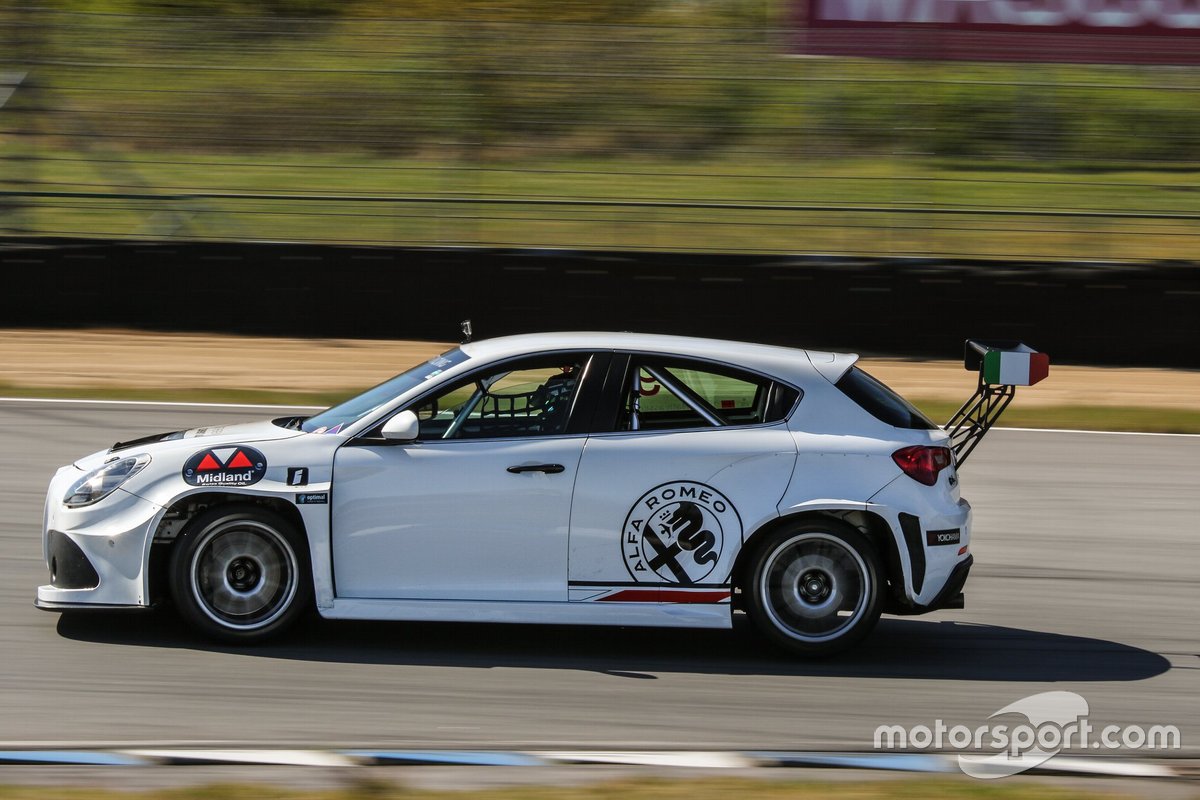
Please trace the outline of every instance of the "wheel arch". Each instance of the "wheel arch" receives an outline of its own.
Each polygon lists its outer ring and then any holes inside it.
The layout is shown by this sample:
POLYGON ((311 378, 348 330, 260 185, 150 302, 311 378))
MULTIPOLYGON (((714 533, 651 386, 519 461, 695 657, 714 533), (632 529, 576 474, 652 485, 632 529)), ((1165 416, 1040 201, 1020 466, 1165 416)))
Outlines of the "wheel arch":
POLYGON ((789 511, 765 522, 746 536, 730 573, 734 610, 744 610, 743 600, 744 586, 752 570, 761 544, 774 532, 790 524, 832 519, 850 525, 863 534, 876 548, 885 566, 889 600, 904 602, 905 572, 896 535, 884 517, 863 507, 862 503, 832 501, 816 506, 807 506, 789 511))
POLYGON ((310 570, 312 561, 306 527, 302 515, 295 505, 281 498, 268 496, 215 491, 187 495, 178 499, 163 512, 153 535, 148 554, 146 599, 151 604, 168 596, 168 581, 167 572, 173 547, 179 534, 193 518, 213 508, 229 505, 252 505, 275 512, 296 528, 301 551, 298 555, 307 560, 310 570))

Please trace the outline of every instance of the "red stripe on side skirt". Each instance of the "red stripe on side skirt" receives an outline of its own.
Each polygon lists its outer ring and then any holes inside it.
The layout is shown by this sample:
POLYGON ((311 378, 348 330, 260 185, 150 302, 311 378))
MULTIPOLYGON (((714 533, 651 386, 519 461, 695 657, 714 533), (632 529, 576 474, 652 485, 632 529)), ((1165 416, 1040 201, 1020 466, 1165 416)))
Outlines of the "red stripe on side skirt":
POLYGON ((599 598, 599 601, 618 602, 652 602, 675 603, 699 603, 703 604, 720 603, 730 598, 730 591, 693 591, 662 589, 630 589, 619 591, 614 594, 599 598))

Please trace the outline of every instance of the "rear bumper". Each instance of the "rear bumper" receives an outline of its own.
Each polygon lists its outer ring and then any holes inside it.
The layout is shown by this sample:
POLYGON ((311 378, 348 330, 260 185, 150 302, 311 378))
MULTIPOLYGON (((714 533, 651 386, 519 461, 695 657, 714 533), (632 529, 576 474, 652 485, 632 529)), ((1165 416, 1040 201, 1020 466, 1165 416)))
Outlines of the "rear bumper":
POLYGON ((973 563, 973 555, 968 554, 965 560, 958 563, 952 572, 944 588, 934 600, 925 610, 930 611, 946 608, 963 608, 962 602, 963 590, 973 563))
POLYGON ((965 601, 963 591, 973 563, 973 555, 967 555, 965 559, 961 561, 955 566, 941 591, 927 604, 904 605, 892 601, 885 609, 885 613, 900 615, 917 615, 943 609, 960 609, 964 607, 965 601))
POLYGON ((888 523, 894 537, 901 580, 895 586, 898 603, 906 608, 931 610, 937 604, 947 607, 946 589, 970 568, 971 508, 965 500, 938 504, 914 502, 900 491, 894 491, 890 497, 881 492, 866 509, 880 516, 888 523))

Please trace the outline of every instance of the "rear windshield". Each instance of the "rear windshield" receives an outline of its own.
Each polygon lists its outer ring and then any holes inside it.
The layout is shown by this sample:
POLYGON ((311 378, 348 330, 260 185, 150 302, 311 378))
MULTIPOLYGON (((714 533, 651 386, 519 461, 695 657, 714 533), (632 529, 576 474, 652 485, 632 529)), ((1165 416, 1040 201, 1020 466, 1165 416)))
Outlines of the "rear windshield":
POLYGON ((898 428, 930 430, 939 428, 915 407, 884 384, 858 367, 852 367, 836 384, 837 388, 874 417, 898 428))

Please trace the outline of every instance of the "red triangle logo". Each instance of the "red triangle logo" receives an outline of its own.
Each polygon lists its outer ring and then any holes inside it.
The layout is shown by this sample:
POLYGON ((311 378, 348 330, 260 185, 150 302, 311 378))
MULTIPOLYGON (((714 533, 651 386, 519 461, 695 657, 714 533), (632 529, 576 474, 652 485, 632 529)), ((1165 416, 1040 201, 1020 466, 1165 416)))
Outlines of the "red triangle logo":
POLYGON ((232 469, 239 468, 251 468, 253 465, 243 452, 239 450, 231 461, 227 465, 227 467, 232 469))
POLYGON ((219 463, 216 460, 211 453, 206 453, 204 458, 197 467, 198 471, 216 470, 221 468, 219 463))

